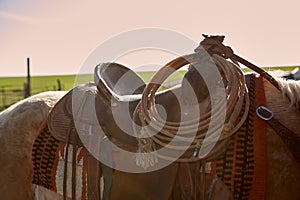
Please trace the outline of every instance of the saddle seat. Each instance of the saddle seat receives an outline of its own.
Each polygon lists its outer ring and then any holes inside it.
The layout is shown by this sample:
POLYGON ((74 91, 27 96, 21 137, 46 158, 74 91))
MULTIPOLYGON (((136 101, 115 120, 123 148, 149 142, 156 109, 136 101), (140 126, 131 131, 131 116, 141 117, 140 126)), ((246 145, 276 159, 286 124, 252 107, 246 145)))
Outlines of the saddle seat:
POLYGON ((118 101, 133 101, 141 99, 141 95, 146 85, 142 78, 136 73, 130 69, 120 64, 116 63, 101 63, 95 67, 94 78, 95 83, 100 93, 104 94, 107 98, 114 97, 118 101))

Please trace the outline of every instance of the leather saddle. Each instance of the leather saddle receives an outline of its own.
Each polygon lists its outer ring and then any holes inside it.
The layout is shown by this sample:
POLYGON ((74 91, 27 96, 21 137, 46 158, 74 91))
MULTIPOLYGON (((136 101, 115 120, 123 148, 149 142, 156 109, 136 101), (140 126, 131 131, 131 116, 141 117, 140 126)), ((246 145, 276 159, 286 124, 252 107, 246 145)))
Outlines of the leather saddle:
MULTIPOLYGON (((48 115, 48 128, 53 137, 67 144, 71 144, 76 147, 90 145, 90 142, 99 145, 88 149, 96 152, 90 152, 94 158, 95 153, 104 152, 106 157, 109 156, 111 160, 113 158, 107 154, 110 150, 105 148, 105 135, 114 143, 123 148, 131 151, 136 152, 137 144, 136 138, 129 135, 126 133, 132 133, 132 115, 133 111, 140 100, 143 91, 145 87, 144 81, 134 72, 125 66, 115 63, 103 63, 95 67, 95 83, 89 83, 75 87, 70 91, 61 99, 57 102, 48 115), (120 123, 116 125, 116 119, 123 124, 123 128, 130 129, 126 132, 120 128, 120 123)), ((174 104, 172 99, 176 99, 173 93, 179 93, 179 87, 169 91, 161 93, 158 98, 160 102, 170 109, 174 104)), ((112 176, 110 169, 102 165, 104 181, 104 196, 109 196, 110 184, 112 176)), ((72 190, 75 191, 76 179, 73 173, 76 169, 76 158, 73 157, 78 153, 73 152, 72 171, 72 190)), ((88 182, 89 187, 96 191, 98 190, 98 182, 93 180, 99 175, 94 176, 88 182)), ((87 173, 96 174, 93 170, 98 164, 92 159, 93 166, 89 167, 92 170, 87 173)), ((66 179, 64 176, 64 191, 67 187, 66 179)), ((65 163, 65 174, 67 168, 65 163)), ((63 195, 66 196, 66 190, 63 195)))
MULTIPOLYGON (((136 152, 138 145, 133 129, 134 123, 140 125, 138 121, 133 123, 133 113, 137 105, 140 101, 146 85, 140 76, 129 68, 117 63, 101 63, 95 67, 94 76, 94 83, 89 83, 75 87, 62 98, 52 109, 48 117, 48 124, 49 130, 54 137, 59 140, 68 143, 81 146, 86 143, 80 140, 85 139, 90 140, 91 135, 96 135, 103 136, 104 134, 116 144, 132 152, 136 152), (77 135, 79 130, 81 138, 77 135), (97 133, 101 128, 100 135, 97 133), (88 137, 82 137, 83 134, 88 137)), ((180 103, 181 99, 187 99, 186 89, 182 89, 181 84, 166 90, 156 93, 155 98, 156 104, 160 105, 157 109, 158 113, 165 118, 166 121, 172 121, 176 122, 180 121, 182 109, 180 103)), ((182 85, 185 84, 183 79, 182 85)))
MULTIPOLYGON (((142 96, 143 91, 146 86, 145 82, 135 72, 120 64, 116 63, 103 63, 95 66, 94 81, 97 87, 98 92, 95 98, 95 103, 96 113, 100 126, 103 128, 106 135, 113 143, 120 147, 132 152, 136 152, 138 144, 136 138, 133 134, 134 133, 133 128, 133 113, 142 96)), ((158 112, 167 119, 177 121, 180 115, 179 107, 178 96, 181 96, 181 89, 180 84, 169 89, 157 93, 156 98, 156 103, 162 105, 158 108, 158 112)), ((139 122, 134 122, 139 126, 139 122)))
MULTIPOLYGON (((118 103, 131 101, 136 102, 141 98, 141 94, 145 87, 145 83, 135 72, 120 64, 114 63, 104 63, 97 66, 95 70, 95 79, 97 86, 93 83, 89 83, 77 86, 67 93, 63 98, 59 100, 51 110, 48 116, 48 124, 49 130, 53 136, 60 141, 61 141, 75 145, 83 146, 82 140, 82 133, 80 139, 78 136, 78 131, 91 135, 88 129, 92 128, 93 135, 98 130, 99 132, 99 124, 96 116, 95 109, 100 111, 102 106, 100 101, 95 102, 95 96, 98 92, 100 97, 107 99, 109 95, 114 97, 114 101, 112 101, 110 106, 113 106, 118 103)), ((106 114, 102 112, 103 113, 99 113, 99 118, 105 121, 105 117, 101 117, 106 114)), ((104 122, 106 127, 108 122, 104 122)))
MULTIPOLYGON (((95 107, 98 108, 102 106, 96 103, 95 102, 95 95, 97 92, 96 84, 91 83, 80 85, 74 88, 70 91, 61 99, 55 105, 50 112, 48 118, 48 124, 49 130, 54 137, 60 141, 67 142, 68 140, 70 144, 76 144, 83 147, 83 143, 78 136, 78 131, 82 132, 82 126, 99 126, 95 111, 95 107), (67 134, 71 133, 69 137, 67 134)), ((100 96, 104 96, 113 95, 115 99, 115 103, 123 101, 131 101, 140 99, 141 95, 145 86, 145 83, 135 72, 124 66, 116 63, 104 63, 97 66, 96 69, 95 80, 97 81, 100 92, 100 96)))
MULTIPOLYGON (((139 121, 134 121, 133 117, 133 113, 140 101, 145 85, 141 78, 134 72, 122 65, 115 63, 104 63, 95 67, 94 80, 98 90, 95 99, 96 114, 100 125, 104 130, 105 134, 112 143, 124 150, 137 153, 139 145, 136 137, 133 133, 133 122, 140 126, 139 121)), ((139 190, 144 191, 153 195, 163 191, 167 191, 169 187, 160 188, 156 187, 157 183, 152 182, 158 177, 162 177, 167 184, 172 188, 175 180, 179 183, 174 189, 174 200, 180 196, 186 199, 194 193, 191 191, 195 183, 193 181, 197 177, 187 176, 188 173, 191 173, 192 168, 189 163, 182 164, 183 167, 177 168, 177 162, 162 170, 153 172, 135 175, 129 173, 125 173, 115 170, 111 177, 111 193, 107 192, 113 197, 117 196, 116 200, 121 197, 115 194, 120 192, 120 187, 122 192, 134 190, 132 188, 139 188, 139 190), (130 184, 122 186, 118 183, 127 180, 130 184), (180 189, 182 184, 188 191, 180 189), (176 174, 180 174, 180 177, 176 177, 176 174)), ((186 87, 189 84, 185 81, 196 77, 187 77, 183 80, 182 84, 161 92, 155 93, 155 103, 161 105, 156 107, 159 115, 165 117, 166 121, 181 122, 182 112, 189 114, 195 112, 181 107, 186 100, 191 96, 186 87)), ((113 158, 116 165, 118 165, 118 161, 125 162, 117 157, 124 158, 122 152, 116 151, 113 158)), ((185 151, 183 156, 190 157, 194 156, 194 149, 185 151)), ((127 199, 131 194, 128 193, 121 198, 127 199)), ((157 149, 164 147, 156 144, 157 149)), ((158 198, 152 196, 148 199, 153 199, 158 198)), ((196 175, 199 171, 199 169, 194 171, 196 175)), ((190 72, 195 76, 195 71, 190 72)), ((131 165, 130 160, 126 164, 131 165)), ((137 197, 135 194, 131 196, 137 197)))
MULTIPOLYGON (((140 101, 144 89, 146 85, 144 81, 133 71, 123 65, 115 63, 103 63, 96 66, 94 76, 94 83, 90 83, 78 86, 74 88, 69 92, 54 106, 49 115, 48 120, 48 126, 51 133, 58 140, 75 145, 82 146, 86 144, 85 139, 89 139, 94 135, 98 134, 98 138, 103 138, 104 134, 109 138, 111 142, 125 150, 133 152, 137 152, 138 148, 138 143, 136 138, 133 134, 133 112, 140 101), (100 126, 104 133, 99 135, 100 126), (87 135, 87 137, 82 137, 82 133, 87 135), (80 132, 80 139, 77 132, 80 132)), ((156 104, 161 104, 156 108, 160 116, 164 116, 167 121, 172 121, 176 122, 180 121, 182 109, 179 102, 182 97, 186 98, 185 92, 180 85, 158 93, 155 96, 156 104)), ((110 180, 114 177, 108 174, 106 180, 110 180)), ((189 151, 188 155, 192 155, 194 151, 189 151)), ((103 184, 109 189, 110 184, 103 184)), ((110 195, 108 190, 105 195, 110 195)))

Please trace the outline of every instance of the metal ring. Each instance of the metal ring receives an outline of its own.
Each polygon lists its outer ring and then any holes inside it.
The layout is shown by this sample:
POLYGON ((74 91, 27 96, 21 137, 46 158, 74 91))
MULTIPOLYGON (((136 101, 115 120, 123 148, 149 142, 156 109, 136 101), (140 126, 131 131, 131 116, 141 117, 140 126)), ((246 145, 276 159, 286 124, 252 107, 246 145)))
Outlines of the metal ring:
POLYGON ((266 121, 268 121, 272 119, 274 115, 273 111, 268 108, 264 106, 260 106, 256 108, 256 112, 257 116, 266 121), (269 115, 269 117, 263 116, 259 111, 260 109, 268 113, 269 115))

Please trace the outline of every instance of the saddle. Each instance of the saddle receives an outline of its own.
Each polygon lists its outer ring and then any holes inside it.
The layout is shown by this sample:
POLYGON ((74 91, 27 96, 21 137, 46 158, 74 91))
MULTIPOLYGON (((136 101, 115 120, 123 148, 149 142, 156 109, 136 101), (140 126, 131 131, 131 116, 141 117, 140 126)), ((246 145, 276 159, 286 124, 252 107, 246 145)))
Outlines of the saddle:
MULTIPOLYGON (((163 80, 159 79, 158 76, 153 78, 154 82, 149 84, 154 88, 146 86, 143 80, 134 72, 121 64, 113 63, 103 63, 95 67, 94 80, 95 84, 90 84, 76 87, 60 100, 53 108, 49 116, 48 126, 51 133, 54 137, 61 141, 75 145, 82 146, 86 143, 78 135, 78 122, 82 122, 82 129, 88 138, 95 133, 86 127, 84 121, 89 121, 88 126, 99 123, 105 134, 112 142, 123 149, 136 153, 140 150, 144 151, 147 147, 140 148, 140 142, 134 134, 142 134, 143 122, 140 118, 135 119, 136 115, 136 109, 143 109, 138 106, 143 97, 147 88, 153 91, 149 96, 151 105, 160 104, 161 106, 154 106, 158 115, 163 117, 168 124, 163 123, 161 128, 170 127, 169 124, 180 124, 183 112, 188 118, 183 122, 188 122, 195 119, 194 112, 199 115, 198 110, 191 110, 191 107, 185 109, 181 107, 183 99, 190 98, 183 92, 188 88, 177 87, 161 92, 156 92, 163 80), (151 96, 155 95, 155 101, 151 100, 151 96), (137 131, 133 129, 137 127, 137 131)), ((199 64, 201 59, 200 54, 196 53, 187 56, 178 58, 166 65, 164 70, 168 71, 166 77, 173 72, 167 69, 172 65, 174 70, 191 63, 199 64)), ((199 143, 195 140, 193 145, 190 145, 188 150, 183 150, 182 159, 198 159, 197 155, 199 152, 199 143)), ((155 137, 162 138, 156 144, 155 148, 159 150, 175 137, 174 135, 167 136, 158 131, 155 137)), ((142 157, 141 166, 149 166, 147 159, 142 157)), ((169 151, 165 154, 177 152, 176 144, 172 144, 175 148, 169 151)), ((190 130, 186 130, 183 134, 187 135, 190 130)), ((172 130, 175 134, 178 129, 173 129, 173 125, 172 130)), ((216 84, 216 80, 210 84, 216 84)), ((181 144, 184 141, 176 141, 181 144)), ((145 141, 145 145, 151 144, 145 141)), ((193 128, 198 129, 198 125, 193 128)), ((203 128, 203 132, 207 131, 203 128)))
MULTIPOLYGON (((48 125, 49 131, 54 138, 67 144, 65 158, 65 175, 67 173, 68 148, 70 143, 73 147, 72 168, 72 198, 75 198, 76 178, 74 173, 76 170, 76 157, 78 147, 87 147, 89 151, 88 162, 87 170, 88 168, 88 189, 89 187, 88 195, 95 199, 95 190, 98 196, 96 199, 100 196, 100 190, 99 181, 94 181, 99 179, 99 175, 104 177, 104 191, 103 195, 106 196, 109 194, 109 184, 111 177, 112 170, 104 165, 103 164, 101 170, 99 167, 100 163, 93 157, 99 156, 99 152, 109 152, 110 148, 108 144, 103 131, 99 125, 95 110, 102 107, 101 103, 95 99, 96 93, 100 96, 104 98, 109 94, 115 96, 115 103, 128 100, 139 99, 145 86, 144 81, 134 72, 122 65, 115 63, 105 63, 96 67, 98 82, 98 90, 94 83, 89 83, 77 86, 67 93, 64 97, 59 100, 51 110, 48 116, 48 125), (106 87, 99 87, 102 83, 106 87), (95 175, 94 177, 90 175, 95 175)), ((67 177, 64 177, 64 197, 66 199, 67 177)), ((104 119, 105 126, 109 126, 109 122, 104 119)), ((104 155, 110 157, 105 159, 112 159, 110 155, 104 155)))
MULTIPOLYGON (((52 109, 48 117, 48 124, 49 130, 54 137, 60 141, 67 142, 81 146, 84 146, 78 135, 77 130, 86 125, 95 126, 99 126, 94 110, 95 108, 101 106, 96 104, 94 99, 97 92, 96 84, 91 83, 80 85, 74 88, 65 95, 52 109), (67 135, 70 131, 70 136, 67 135)), ((104 63, 96 67, 95 73, 98 89, 101 96, 113 95, 117 101, 124 101, 140 99, 140 95, 143 91, 145 84, 144 82, 135 72, 124 66, 116 63, 104 63)))
MULTIPOLYGON (((82 135, 91 135, 88 129, 94 126, 93 130, 94 134, 100 134, 95 132, 99 129, 99 125, 95 111, 101 109, 102 106, 100 101, 95 102, 96 93, 99 93, 100 97, 110 101, 112 99, 108 96, 114 96, 114 101, 110 102, 106 101, 113 106, 122 102, 135 101, 139 100, 145 86, 145 82, 135 72, 120 64, 114 63, 103 63, 95 67, 95 79, 97 83, 97 87, 94 83, 89 83, 77 86, 70 91, 62 98, 57 102, 50 112, 48 118, 48 127, 53 137, 60 141, 76 145, 83 146, 82 135), (78 131, 80 131, 80 138, 78 135, 78 131)), ((107 126, 107 122, 103 123, 107 126)))

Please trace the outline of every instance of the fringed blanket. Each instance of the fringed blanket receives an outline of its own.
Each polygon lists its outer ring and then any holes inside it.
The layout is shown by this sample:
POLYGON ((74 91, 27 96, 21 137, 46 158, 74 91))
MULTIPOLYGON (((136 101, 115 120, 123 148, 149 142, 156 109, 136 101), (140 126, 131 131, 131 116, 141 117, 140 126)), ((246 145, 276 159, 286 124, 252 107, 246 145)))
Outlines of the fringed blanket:
MULTIPOLYGON (((58 168, 59 162, 61 162, 60 167, 64 165, 65 154, 66 150, 66 143, 59 141, 52 136, 48 129, 47 125, 47 121, 46 119, 40 130, 40 132, 34 143, 32 151, 32 183, 43 186, 48 189, 53 191, 62 193, 62 183, 64 170, 63 168, 58 168), (58 178, 61 182, 57 183, 58 178), (59 184, 61 187, 57 187, 59 184), (57 190, 60 189, 60 191, 57 190)), ((78 177, 81 177, 81 180, 78 179, 78 184, 80 187, 80 191, 75 191, 78 193, 77 196, 81 196, 83 200, 86 198, 87 174, 87 161, 88 153, 86 149, 81 147, 77 151, 77 159, 76 157, 77 165, 77 173, 78 177)), ((71 176, 71 164, 72 160, 70 155, 68 161, 69 169, 68 176, 71 176)), ((73 150, 69 150, 69 152, 73 150)))
MULTIPOLYGON (((257 200, 261 199, 265 199, 266 171, 266 123, 255 115, 254 106, 250 106, 249 116, 241 128, 231 139, 228 147, 222 159, 212 163, 212 173, 216 173, 229 188, 232 192, 234 199, 253 199, 257 200)), ((261 77, 257 78, 254 74, 246 76, 247 85, 249 90, 250 102, 265 106, 264 85, 261 77)))

